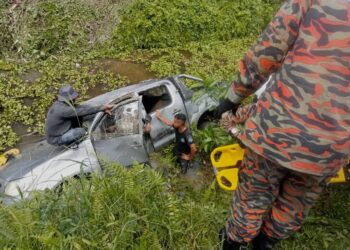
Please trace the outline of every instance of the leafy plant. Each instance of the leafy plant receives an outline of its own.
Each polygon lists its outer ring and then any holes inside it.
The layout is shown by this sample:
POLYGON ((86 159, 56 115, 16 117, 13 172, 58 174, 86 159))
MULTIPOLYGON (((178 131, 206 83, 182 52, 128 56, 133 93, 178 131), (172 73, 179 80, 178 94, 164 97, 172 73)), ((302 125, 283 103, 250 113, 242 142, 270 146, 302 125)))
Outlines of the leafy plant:
MULTIPOLYGON (((128 169, 110 163, 102 176, 92 175, 91 179, 84 178, 71 180, 64 184, 62 193, 58 195, 55 191, 49 191, 33 194, 33 198, 10 206, 0 206, 0 248, 5 249, 17 248, 22 249, 69 249, 73 248, 82 249, 124 249, 128 248, 143 249, 147 248, 156 249, 220 249, 220 243, 217 236, 217 231, 223 227, 225 219, 230 216, 229 205, 232 195, 217 188, 214 182, 197 191, 189 188, 179 177, 166 179, 158 172, 143 166, 138 166, 128 169)), ((301 231, 295 234, 289 239, 281 242, 276 249, 343 249, 347 249, 350 242, 347 236, 349 232, 349 198, 348 193, 350 185, 330 187, 312 211, 301 231)))
POLYGON ((270 19, 270 15, 278 1, 274 1, 274 3, 262 1, 237 1, 233 2, 228 0, 214 1, 203 0, 195 1, 186 0, 170 1, 154 0, 150 1, 140 0, 135 0, 123 13, 121 23, 117 27, 114 33, 114 39, 117 46, 123 48, 140 49, 161 48, 181 46, 184 44, 195 41, 206 41, 216 40, 225 41, 235 38, 254 35, 258 34, 270 19))
MULTIPOLYGON (((182 249, 213 248, 218 247, 217 232, 227 211, 227 201, 220 207, 213 202, 218 198, 214 195, 216 190, 211 189, 194 198, 186 196, 180 198, 174 193, 170 192, 165 180, 156 172, 142 166, 135 166, 129 170, 119 166, 110 165, 103 176, 93 176, 90 181, 84 179, 72 180, 63 187, 63 193, 59 197, 53 190, 37 194, 33 199, 25 201, 14 206, 0 207, 0 248, 38 249, 43 248, 62 248, 97 249, 106 248, 123 249, 128 248, 143 249, 147 247, 153 249, 182 249)), ((222 197, 219 192, 218 196, 222 197)))
POLYGON ((194 129, 194 139, 198 145, 199 149, 209 154, 210 154, 213 149, 217 147, 234 143, 235 141, 228 133, 228 132, 218 126, 214 126, 212 125, 202 130, 194 129))

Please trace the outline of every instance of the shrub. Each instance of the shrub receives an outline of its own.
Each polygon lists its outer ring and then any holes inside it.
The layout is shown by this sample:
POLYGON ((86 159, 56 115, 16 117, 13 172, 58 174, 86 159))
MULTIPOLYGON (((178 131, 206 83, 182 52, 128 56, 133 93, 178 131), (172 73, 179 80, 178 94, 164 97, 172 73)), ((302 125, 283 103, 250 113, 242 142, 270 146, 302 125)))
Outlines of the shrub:
POLYGON ((229 199, 223 199, 222 206, 215 202, 222 194, 214 195, 215 190, 209 189, 196 197, 184 197, 180 198, 174 193, 170 192, 163 178, 156 172, 142 166, 136 166, 129 170, 119 166, 111 165, 102 177, 94 175, 90 181, 85 179, 73 180, 63 187, 63 193, 59 197, 54 191, 48 191, 42 194, 38 193, 34 198, 10 207, 0 207, 0 248, 41 249, 130 249, 182 249, 215 248, 218 244, 217 232, 222 225, 228 208, 229 199))
POLYGON ((210 126, 202 130, 194 129, 194 139, 197 144, 200 151, 210 154, 214 148, 218 147, 219 146, 229 145, 230 144, 235 143, 235 139, 234 139, 229 135, 227 131, 217 125, 218 126, 210 126))
POLYGON ((117 27, 114 34, 115 43, 123 48, 159 48, 179 46, 192 41, 199 41, 218 40, 225 41, 236 38, 258 34, 270 19, 278 1, 247 0, 243 1, 217 0, 218 1, 200 0, 196 1, 186 0, 173 0, 169 1, 157 0, 136 0, 122 13, 122 21, 117 27))

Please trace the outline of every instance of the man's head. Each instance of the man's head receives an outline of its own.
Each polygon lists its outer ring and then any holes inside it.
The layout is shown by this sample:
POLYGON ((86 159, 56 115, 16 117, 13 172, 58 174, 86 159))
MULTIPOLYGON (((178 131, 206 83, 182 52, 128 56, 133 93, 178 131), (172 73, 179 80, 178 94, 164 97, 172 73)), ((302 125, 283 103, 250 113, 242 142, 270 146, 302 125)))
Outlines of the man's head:
POLYGON ((175 115, 174 118, 174 124, 173 124, 175 128, 179 128, 185 125, 186 123, 186 115, 182 113, 179 113, 175 115))
POLYGON ((58 96, 58 100, 64 102, 70 102, 74 103, 75 99, 78 97, 78 93, 75 91, 71 85, 65 85, 60 88, 58 96))

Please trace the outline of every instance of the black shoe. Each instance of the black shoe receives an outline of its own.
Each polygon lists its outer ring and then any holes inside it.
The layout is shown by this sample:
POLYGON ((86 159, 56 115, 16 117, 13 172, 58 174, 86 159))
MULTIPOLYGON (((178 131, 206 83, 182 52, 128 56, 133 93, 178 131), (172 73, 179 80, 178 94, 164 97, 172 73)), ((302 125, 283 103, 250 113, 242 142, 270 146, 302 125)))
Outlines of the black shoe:
POLYGON ((269 237, 262 233, 260 233, 253 241, 253 250, 269 250, 273 249, 274 245, 279 242, 279 240, 272 238, 269 237))
POLYGON ((219 233, 219 237, 220 241, 223 241, 222 249, 225 250, 247 250, 248 248, 248 244, 246 243, 241 243, 233 241, 228 237, 226 233, 226 229, 224 228, 222 229, 221 229, 219 233))

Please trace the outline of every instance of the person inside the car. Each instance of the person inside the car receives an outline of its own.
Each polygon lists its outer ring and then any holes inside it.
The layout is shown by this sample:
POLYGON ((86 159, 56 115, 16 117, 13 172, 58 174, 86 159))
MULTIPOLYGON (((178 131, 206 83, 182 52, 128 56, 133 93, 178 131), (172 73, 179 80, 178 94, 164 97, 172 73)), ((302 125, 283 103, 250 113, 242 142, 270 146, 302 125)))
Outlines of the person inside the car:
POLYGON ((112 105, 107 104, 98 106, 82 105, 75 104, 78 94, 71 85, 65 85, 60 88, 58 98, 49 109, 47 115, 45 126, 46 138, 48 143, 52 145, 62 146, 63 145, 69 145, 80 140, 86 133, 85 129, 81 127, 83 121, 95 114, 101 111, 111 114, 112 105))
POLYGON ((169 120, 161 116, 160 110, 156 110, 156 116, 159 120, 165 124, 174 128, 176 137, 176 144, 174 148, 174 154, 177 159, 177 163, 180 165, 182 174, 186 174, 190 162, 196 154, 197 150, 193 140, 192 134, 190 130, 186 125, 186 115, 179 113, 175 115, 173 121, 169 121, 169 120))

